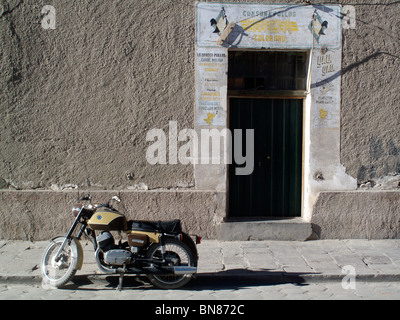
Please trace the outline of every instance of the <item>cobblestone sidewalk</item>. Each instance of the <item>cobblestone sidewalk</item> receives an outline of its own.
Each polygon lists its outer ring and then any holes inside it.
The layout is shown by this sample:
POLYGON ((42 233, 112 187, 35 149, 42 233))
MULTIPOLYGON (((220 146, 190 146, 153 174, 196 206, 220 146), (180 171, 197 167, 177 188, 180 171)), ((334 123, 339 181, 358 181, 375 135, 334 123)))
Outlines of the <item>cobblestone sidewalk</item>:
MULTIPOLYGON (((276 277, 300 277, 306 280, 318 280, 341 279, 350 273, 355 273, 358 278, 363 280, 376 279, 383 281, 400 281, 400 240, 329 240, 302 242, 276 241, 223 242, 212 240, 205 240, 198 247, 200 259, 199 264, 198 276, 237 277, 271 278, 276 277)), ((0 241, 0 282, 40 282, 40 261, 42 253, 48 242, 0 241)), ((92 246, 89 242, 83 241, 84 253, 84 265, 82 270, 78 271, 77 275, 95 276, 99 274, 94 258, 92 246)))

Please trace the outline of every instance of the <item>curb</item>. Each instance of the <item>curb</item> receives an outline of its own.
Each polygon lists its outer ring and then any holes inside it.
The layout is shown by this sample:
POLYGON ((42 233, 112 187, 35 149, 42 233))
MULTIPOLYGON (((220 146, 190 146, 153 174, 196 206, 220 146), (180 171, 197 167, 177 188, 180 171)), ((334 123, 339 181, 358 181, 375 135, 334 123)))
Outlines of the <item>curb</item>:
POLYGON ((37 284, 41 283, 42 280, 40 276, 1 276, 0 274, 0 284, 33 284, 37 284))
MULTIPOLYGON (((326 282, 328 281, 339 282, 343 281, 345 275, 311 274, 277 272, 272 274, 267 272, 263 273, 251 271, 245 272, 227 272, 221 273, 200 273, 195 275, 196 281, 201 284, 201 281, 216 281, 214 280, 228 281, 233 284, 238 283, 249 282, 254 283, 258 282, 266 285, 269 283, 293 283, 300 284, 318 282, 326 282)), ((118 274, 82 274, 74 276, 71 282, 77 285, 96 283, 105 283, 109 284, 109 279, 112 278, 118 279, 118 274)), ((35 285, 41 284, 42 280, 41 276, 21 276, 17 275, 5 276, 0 275, 0 284, 12 284, 35 285)), ((400 274, 362 274, 356 276, 356 281, 369 282, 400 282, 400 274)), ((126 275, 126 278, 136 278, 136 276, 126 275)))

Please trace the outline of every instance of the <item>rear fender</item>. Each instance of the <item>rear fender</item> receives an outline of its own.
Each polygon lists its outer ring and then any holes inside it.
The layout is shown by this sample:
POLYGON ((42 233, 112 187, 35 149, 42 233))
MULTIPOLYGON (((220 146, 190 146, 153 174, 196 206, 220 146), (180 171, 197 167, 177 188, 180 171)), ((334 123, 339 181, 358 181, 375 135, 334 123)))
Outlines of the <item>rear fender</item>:
POLYGON ((192 252, 195 259, 195 265, 197 268, 198 258, 199 260, 198 253, 196 245, 191 237, 185 233, 182 233, 182 242, 186 244, 190 249, 192 252))

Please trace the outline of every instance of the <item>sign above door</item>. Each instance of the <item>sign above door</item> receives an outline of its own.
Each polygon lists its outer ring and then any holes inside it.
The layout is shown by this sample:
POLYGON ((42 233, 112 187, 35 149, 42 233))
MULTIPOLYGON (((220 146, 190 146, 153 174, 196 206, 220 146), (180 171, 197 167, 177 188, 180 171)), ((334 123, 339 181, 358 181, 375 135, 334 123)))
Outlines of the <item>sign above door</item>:
POLYGON ((209 3, 197 2, 197 22, 196 39, 198 47, 219 47, 218 42, 223 31, 230 25, 232 29, 226 39, 222 42, 222 46, 226 47, 249 48, 271 48, 306 49, 316 47, 338 48, 340 44, 341 24, 341 7, 337 5, 282 4, 267 5, 263 4, 221 3, 209 3))

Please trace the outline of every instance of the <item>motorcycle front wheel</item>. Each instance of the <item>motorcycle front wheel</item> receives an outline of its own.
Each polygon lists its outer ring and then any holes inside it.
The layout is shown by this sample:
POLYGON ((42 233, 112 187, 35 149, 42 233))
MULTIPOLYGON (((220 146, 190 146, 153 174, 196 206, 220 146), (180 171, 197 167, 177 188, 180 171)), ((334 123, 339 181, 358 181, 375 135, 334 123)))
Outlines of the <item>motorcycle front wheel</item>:
POLYGON ((55 257, 66 237, 59 237, 51 241, 52 242, 46 248, 41 261, 41 269, 43 281, 43 285, 52 287, 53 288, 58 288, 64 285, 74 276, 77 270, 79 258, 79 248, 75 239, 71 239, 70 243, 67 242, 60 255, 60 260, 56 263, 55 257))
MULTIPOLYGON (((188 246, 184 243, 180 241, 172 239, 168 239, 164 241, 165 259, 169 266, 196 266, 195 260, 191 251, 188 246)), ((193 276, 189 274, 185 275, 165 274, 150 274, 148 277, 152 284, 159 288, 164 289, 177 289, 187 284, 193 276)), ((155 260, 162 259, 161 246, 160 244, 154 244, 149 250, 146 256, 149 259, 155 260)))

